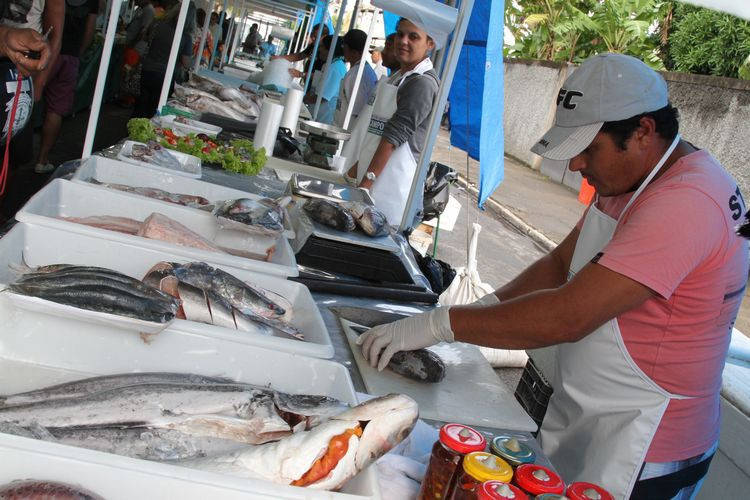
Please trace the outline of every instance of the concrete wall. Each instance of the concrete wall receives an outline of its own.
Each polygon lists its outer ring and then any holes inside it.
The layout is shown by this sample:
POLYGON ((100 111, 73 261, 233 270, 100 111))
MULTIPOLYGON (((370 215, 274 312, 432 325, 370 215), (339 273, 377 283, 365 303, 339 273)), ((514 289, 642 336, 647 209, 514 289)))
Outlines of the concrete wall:
MULTIPOLYGON (((667 82, 672 102, 680 111, 680 126, 682 136, 692 143, 711 152, 733 175, 742 189, 746 199, 750 197, 750 169, 747 162, 750 157, 750 82, 734 79, 666 72, 662 74, 667 82)), ((580 175, 566 171, 564 162, 543 161, 528 150, 552 123, 556 95, 565 78, 574 70, 575 66, 545 61, 505 60, 504 126, 505 130, 505 153, 544 173, 552 179, 576 189, 580 184, 580 175)))

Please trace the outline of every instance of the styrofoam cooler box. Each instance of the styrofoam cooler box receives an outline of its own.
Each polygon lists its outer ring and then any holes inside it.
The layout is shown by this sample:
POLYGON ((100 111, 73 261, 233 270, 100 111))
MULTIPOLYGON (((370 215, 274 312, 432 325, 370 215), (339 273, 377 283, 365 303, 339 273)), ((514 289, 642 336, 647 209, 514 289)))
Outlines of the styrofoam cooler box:
MULTIPOLYGON (((54 264, 66 264, 98 266, 112 269, 141 280, 151 267, 161 261, 185 263, 193 259, 157 250, 99 238, 95 236, 69 232, 59 228, 22 223, 12 228, 0 241, 0 285, 15 281, 14 270, 25 264, 32 267, 54 264)), ((292 353, 321 358, 332 358, 335 351, 319 310, 308 289, 302 284, 274 276, 217 265, 237 278, 281 295, 291 302, 293 313, 291 324, 305 334, 305 341, 285 337, 270 336, 252 332, 247 332, 191 321, 175 319, 169 327, 159 333, 157 337, 174 335, 174 332, 186 332, 202 338, 220 340, 235 344, 255 345, 292 353)), ((58 323, 74 328, 81 323, 74 318, 66 318, 17 310, 12 321, 23 323, 22 331, 41 321, 48 322, 51 329, 58 323), (47 319, 37 317, 46 315, 47 319)), ((120 327, 123 335, 138 336, 137 332, 120 327)))
POLYGON ((34 195, 15 216, 18 221, 63 229, 67 231, 159 250, 168 254, 230 266, 234 268, 250 270, 286 277, 298 275, 295 257, 287 239, 282 235, 276 238, 252 236, 242 231, 221 229, 215 217, 209 213, 181 206, 110 190, 59 179, 55 179, 34 195), (275 242, 275 250, 269 262, 251 259, 220 252, 214 252, 94 227, 63 220, 58 217, 117 216, 143 220, 153 213, 160 213, 182 224, 201 236, 222 247, 261 254, 275 242))
MULTIPOLYGON (((213 203, 219 201, 242 198, 259 199, 264 198, 259 195, 199 180, 174 175, 96 155, 92 155, 83 162, 70 180, 103 189, 109 189, 105 187, 92 184, 92 180, 107 183, 121 184, 137 187, 157 188, 171 193, 186 194, 201 196, 213 203)), ((284 235, 288 238, 294 238, 294 233, 287 213, 285 216, 285 230, 284 235)), ((115 190, 115 191, 133 196, 141 196, 136 194, 115 190)), ((160 200, 153 200, 162 203, 170 203, 160 200)))
MULTIPOLYGON (((0 346, 0 395, 32 390, 92 376, 134 372, 166 371, 230 377, 241 382, 265 386, 288 393, 328 395, 355 405, 356 397, 349 374, 344 366, 334 362, 214 339, 187 332, 165 332, 146 344, 137 334, 123 335, 122 331, 88 324, 57 321, 41 314, 29 319, 23 311, 14 310, 4 295, 0 293, 0 317, 3 325, 0 346)), ((375 467, 370 467, 348 482, 340 493, 322 492, 195 470, 13 436, 0 434, 0 484, 19 479, 42 479, 57 480, 87 488, 109 500, 153 499, 266 498, 379 498, 379 492, 375 467)))

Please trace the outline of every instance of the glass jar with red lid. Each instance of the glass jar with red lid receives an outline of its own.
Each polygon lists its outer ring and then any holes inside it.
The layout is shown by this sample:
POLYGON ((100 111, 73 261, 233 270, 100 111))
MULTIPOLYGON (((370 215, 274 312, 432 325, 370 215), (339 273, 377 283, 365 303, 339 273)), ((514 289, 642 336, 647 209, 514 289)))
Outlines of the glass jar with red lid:
POLYGON ((525 464, 519 466, 516 470, 514 478, 515 484, 527 493, 534 495, 539 495, 547 493, 558 494, 564 494, 565 486, 560 476, 550 469, 540 465, 532 464, 525 464))
POLYGON ((592 483, 584 482, 576 482, 569 485, 566 492, 566 496, 570 498, 570 500, 614 500, 614 496, 600 486, 592 483))
POLYGON ((478 500, 528 500, 528 496, 522 491, 514 485, 495 480, 483 482, 479 489, 477 496, 478 500))
POLYGON ((509 464, 502 459, 490 453, 484 452, 473 452, 465 455, 462 466, 462 471, 458 474, 454 484, 449 498, 453 500, 474 500, 478 498, 478 492, 483 482, 495 480, 508 483, 513 476, 513 470, 509 464))
POLYGON ((461 424, 449 423, 440 428, 439 439, 433 446, 429 462, 419 494, 418 499, 423 500, 441 500, 446 498, 456 474, 460 469, 463 457, 468 453, 485 450, 486 441, 483 435, 474 429, 461 424))

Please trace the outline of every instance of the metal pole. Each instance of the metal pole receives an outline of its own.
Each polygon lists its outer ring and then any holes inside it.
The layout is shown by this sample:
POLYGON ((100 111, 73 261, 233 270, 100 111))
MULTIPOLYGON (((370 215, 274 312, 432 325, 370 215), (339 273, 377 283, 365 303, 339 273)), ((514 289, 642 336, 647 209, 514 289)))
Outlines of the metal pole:
POLYGON ((178 55, 187 14, 189 3, 186 1, 181 5, 176 26, 169 57, 166 72, 163 83, 157 108, 158 113, 164 105, 167 100, 178 55))
POLYGON ((207 36, 208 29, 210 20, 211 11, 215 2, 211 1, 206 4, 207 9, 206 13, 200 41, 198 45, 198 50, 195 61, 193 71, 197 73, 200 68, 200 63, 207 36))
MULTIPOLYGON (((298 11, 296 19, 295 17, 294 28, 291 30, 296 34, 302 23, 300 17, 299 13, 298 11)), ((286 48, 287 48, 286 53, 287 55, 291 53, 292 49, 292 45, 294 40, 294 35, 291 37, 293 38, 288 41, 286 48)))
POLYGON ((317 35, 314 43, 313 50, 311 54, 311 58, 309 68, 307 75, 304 89, 307 94, 313 71, 319 45, 322 38, 322 27, 326 22, 328 18, 328 10, 329 0, 326 1, 324 8, 324 13, 321 20, 321 28, 318 29, 317 35))
POLYGON ((102 98, 106 81, 118 20, 122 0, 113 0, 113 7, 110 12, 98 73, 90 113, 82 155, 84 159, 90 156, 93 148, 93 144, 98 121, 102 98))
POLYGON ((354 8, 352 14, 348 30, 349 29, 350 30, 354 29, 357 23, 357 19, 361 2, 361 0, 355 0, 354 8))
POLYGON ((234 9, 238 6, 236 1, 232 8, 232 15, 230 19, 226 37, 224 45, 224 49, 221 55, 219 62, 219 70, 223 69, 225 59, 228 59, 228 56, 234 44, 234 34, 236 30, 236 21, 237 13, 234 9))
POLYGON ((405 210, 399 228, 399 232, 403 232, 413 219, 417 207, 414 207, 417 189, 422 187, 429 164, 431 154, 434 147, 439 129, 442 112, 445 108, 450 88, 452 82, 474 3, 474 0, 462 0, 459 10, 456 27, 447 57, 444 77, 439 88, 433 107, 425 145, 421 152, 417 170, 413 179, 405 210))
MULTIPOLYGON (((326 77, 330 70, 330 66, 332 62, 334 51, 343 22, 343 17, 342 12, 345 12, 347 4, 347 0, 342 0, 341 7, 339 15, 331 43, 330 48, 326 62, 325 69, 321 79, 324 83, 326 77)), ((320 93, 320 89, 316 89, 316 101, 313 113, 313 119, 316 119, 322 100, 322 96, 320 93)))
POLYGON ((377 13, 379 13, 379 9, 375 9, 376 14, 372 16, 372 17, 368 31, 365 46, 365 50, 360 61, 351 97, 348 104, 343 125, 343 129, 348 129, 348 127, 353 110, 354 104, 355 103, 364 70, 364 67, 367 63, 365 55, 370 45, 372 39, 372 35, 376 22, 377 13))
POLYGON ((231 64, 234 60, 237 49, 242 40, 246 24, 247 14, 247 6, 243 4, 243 8, 240 17, 241 21, 240 22, 239 27, 235 34, 235 37, 231 52, 228 60, 228 64, 231 64))
MULTIPOLYGON (((218 38, 213 41, 213 45, 210 56, 208 66, 208 70, 212 70, 216 52, 220 40, 218 38)), ((223 22, 226 17, 227 7, 228 9, 229 2, 228 0, 224 0, 222 12, 219 18, 218 24, 221 34, 221 29, 223 25, 223 22)))

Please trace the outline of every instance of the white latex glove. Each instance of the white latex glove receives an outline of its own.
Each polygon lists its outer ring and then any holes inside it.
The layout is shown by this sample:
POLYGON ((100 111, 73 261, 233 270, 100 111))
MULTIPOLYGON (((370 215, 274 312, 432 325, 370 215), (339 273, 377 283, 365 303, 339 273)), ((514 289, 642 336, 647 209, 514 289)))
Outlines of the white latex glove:
POLYGON ((362 346, 362 354, 372 367, 376 366, 379 371, 383 370, 396 352, 407 350, 414 350, 431 346, 441 342, 453 342, 454 336, 450 326, 449 307, 439 307, 429 311, 391 323, 374 327, 357 338, 357 344, 362 346))
POLYGON ((500 304, 501 302, 494 293, 489 293, 468 305, 475 306, 490 306, 500 304))

